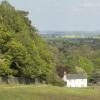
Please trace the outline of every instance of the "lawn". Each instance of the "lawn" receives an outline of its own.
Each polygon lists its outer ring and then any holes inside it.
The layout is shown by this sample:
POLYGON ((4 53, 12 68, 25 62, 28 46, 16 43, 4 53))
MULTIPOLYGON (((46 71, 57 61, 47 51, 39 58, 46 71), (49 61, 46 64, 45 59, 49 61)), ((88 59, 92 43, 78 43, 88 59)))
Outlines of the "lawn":
POLYGON ((100 96, 99 95, 100 91, 100 87, 96 87, 82 88, 80 89, 76 88, 72 89, 74 88, 59 87, 47 85, 0 85, 0 100, 100 100, 100 96))

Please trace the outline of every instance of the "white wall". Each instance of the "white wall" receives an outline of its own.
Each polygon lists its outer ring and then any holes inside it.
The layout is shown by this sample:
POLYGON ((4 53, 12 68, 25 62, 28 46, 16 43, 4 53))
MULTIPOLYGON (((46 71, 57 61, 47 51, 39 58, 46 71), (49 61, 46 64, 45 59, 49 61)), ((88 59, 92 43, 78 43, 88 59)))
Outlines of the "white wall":
POLYGON ((67 83, 66 81, 67 84, 67 87, 87 87, 87 79, 67 79, 67 83))

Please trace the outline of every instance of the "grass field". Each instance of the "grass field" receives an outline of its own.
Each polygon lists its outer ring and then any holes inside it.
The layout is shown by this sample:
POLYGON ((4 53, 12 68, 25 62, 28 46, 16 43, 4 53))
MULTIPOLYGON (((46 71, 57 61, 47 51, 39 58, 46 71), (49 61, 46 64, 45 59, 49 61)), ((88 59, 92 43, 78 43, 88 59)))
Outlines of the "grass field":
POLYGON ((100 100, 100 87, 88 88, 80 88, 82 89, 75 88, 77 89, 62 87, 57 87, 45 85, 0 85, 0 100, 100 100))

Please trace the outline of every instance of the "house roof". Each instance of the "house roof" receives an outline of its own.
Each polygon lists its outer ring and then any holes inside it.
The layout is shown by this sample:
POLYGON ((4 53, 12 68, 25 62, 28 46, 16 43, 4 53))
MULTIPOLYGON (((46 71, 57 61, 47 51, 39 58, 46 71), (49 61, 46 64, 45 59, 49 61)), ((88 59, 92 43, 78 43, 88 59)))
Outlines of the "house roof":
POLYGON ((68 74, 66 75, 67 79, 87 79, 87 75, 85 74, 68 74))

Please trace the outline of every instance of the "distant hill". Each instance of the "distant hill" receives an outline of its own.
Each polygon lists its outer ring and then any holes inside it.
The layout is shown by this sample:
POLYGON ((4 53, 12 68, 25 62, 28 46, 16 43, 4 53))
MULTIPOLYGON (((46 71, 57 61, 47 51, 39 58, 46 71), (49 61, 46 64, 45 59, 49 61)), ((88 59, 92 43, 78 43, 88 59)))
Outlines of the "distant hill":
POLYGON ((47 38, 53 38, 57 37, 70 38, 99 38, 100 36, 100 31, 42 31, 40 32, 42 37, 47 38))
POLYGON ((90 34, 95 34, 100 35, 100 31, 40 31, 40 34, 59 34, 66 35, 64 34, 69 35, 76 35, 85 34, 83 35, 87 34, 85 35, 90 34))

